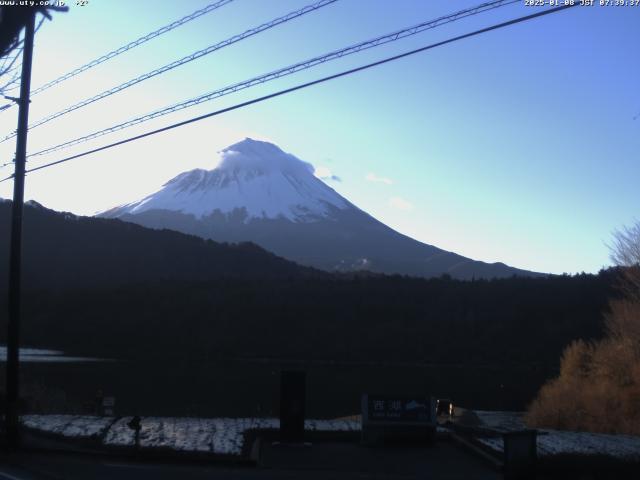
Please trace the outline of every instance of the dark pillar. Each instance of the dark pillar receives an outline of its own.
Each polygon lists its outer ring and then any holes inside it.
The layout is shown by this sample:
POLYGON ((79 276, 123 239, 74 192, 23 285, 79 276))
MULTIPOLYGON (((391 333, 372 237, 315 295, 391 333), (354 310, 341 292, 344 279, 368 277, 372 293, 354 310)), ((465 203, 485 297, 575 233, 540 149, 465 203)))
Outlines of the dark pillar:
POLYGON ((306 373, 303 371, 282 371, 281 376, 280 417, 280 440, 284 443, 304 443, 304 438, 305 405, 306 399, 306 373))
POLYGON ((19 342, 21 307, 21 267, 22 223, 24 196, 24 183, 26 156, 31 70, 35 21, 35 10, 27 20, 25 33, 20 93, 17 134, 11 228, 9 278, 9 312, 7 336, 6 395, 6 425, 7 443, 10 448, 15 448, 19 446, 19 342))

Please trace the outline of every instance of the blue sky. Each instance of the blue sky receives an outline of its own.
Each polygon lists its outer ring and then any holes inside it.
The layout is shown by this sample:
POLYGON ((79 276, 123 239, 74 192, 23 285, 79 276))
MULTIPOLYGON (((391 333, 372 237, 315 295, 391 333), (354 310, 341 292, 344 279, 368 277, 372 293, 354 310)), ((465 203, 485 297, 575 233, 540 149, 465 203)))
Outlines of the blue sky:
MULTIPOLYGON (((142 197, 185 169, 214 167, 218 150, 247 136, 272 141, 285 150, 342 179, 326 182, 355 204, 397 230, 419 240, 477 259, 545 272, 594 272, 609 264, 607 245, 613 230, 640 218, 639 167, 640 115, 640 7, 580 7, 444 46, 400 61, 33 174, 27 177, 26 196, 53 208, 87 215, 142 197)), ((70 139, 167 105, 341 47, 481 3, 477 1, 416 0, 340 0, 334 4, 198 60, 31 131, 28 150, 32 151, 70 139)), ((238 0, 34 97, 29 118, 34 120, 173 60, 300 7, 312 0, 238 0)), ((34 88, 125 43, 208 4, 208 0, 170 1, 89 0, 88 5, 57 15, 37 33, 32 84, 34 88)), ((195 107, 34 161, 35 165, 365 63, 538 10, 520 3, 482 14, 195 107)), ((15 128, 16 110, 0 113, 2 134, 15 128)), ((0 143, 0 157, 10 161, 15 144, 0 143)), ((11 197, 11 182, 0 183, 0 197, 11 197)))

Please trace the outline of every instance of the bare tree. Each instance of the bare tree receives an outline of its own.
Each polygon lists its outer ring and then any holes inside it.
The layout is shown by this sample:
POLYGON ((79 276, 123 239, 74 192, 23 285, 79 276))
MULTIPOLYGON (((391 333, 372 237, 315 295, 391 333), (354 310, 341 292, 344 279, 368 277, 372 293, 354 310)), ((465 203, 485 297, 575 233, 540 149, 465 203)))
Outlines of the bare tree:
POLYGON ((640 222, 636 222, 634 226, 623 228, 614 232, 614 241, 611 247, 611 259, 616 265, 629 267, 640 265, 640 222))
POLYGON ((623 283, 622 287, 625 294, 633 301, 640 302, 640 220, 633 225, 614 231, 613 236, 613 243, 609 246, 611 253, 610 257, 613 263, 623 269, 623 283))
POLYGON ((633 225, 613 232, 613 242, 609 246, 613 263, 619 267, 621 274, 620 281, 621 295, 609 302, 609 311, 605 314, 606 336, 597 342, 576 341, 566 348, 562 357, 559 377, 545 384, 529 408, 525 418, 530 426, 611 433, 640 434, 640 342, 640 221, 633 225))

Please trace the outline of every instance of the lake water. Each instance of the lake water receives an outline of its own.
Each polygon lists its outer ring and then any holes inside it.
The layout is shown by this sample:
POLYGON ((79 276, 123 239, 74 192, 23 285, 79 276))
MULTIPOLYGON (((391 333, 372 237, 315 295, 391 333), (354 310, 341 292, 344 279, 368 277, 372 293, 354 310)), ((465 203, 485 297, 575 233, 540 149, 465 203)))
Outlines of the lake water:
MULTIPOLYGON (((218 360, 195 364, 177 358, 135 362, 121 361, 104 362, 88 361, 66 362, 36 361, 22 364, 21 375, 23 385, 37 385, 40 390, 51 390, 53 396, 63 392, 67 411, 58 413, 83 413, 82 409, 94 402, 98 391, 116 398, 115 412, 119 415, 136 413, 142 415, 220 417, 274 416, 278 412, 280 372, 284 370, 305 370, 307 374, 307 415, 312 418, 333 418, 358 413, 360 409, 360 398, 363 393, 433 395, 439 398, 450 398, 455 404, 463 407, 487 410, 523 410, 534 397, 541 385, 555 373, 529 366, 507 367, 503 365, 487 366, 384 365, 348 363, 312 364, 302 362, 218 360)), ((61 358, 60 354, 40 353, 31 357, 61 358)), ((0 364, 0 378, 4 383, 4 364, 0 364)))
MULTIPOLYGON (((92 358, 88 357, 79 357, 67 356, 62 351, 46 349, 28 348, 20 348, 19 353, 20 362, 33 363, 66 363, 89 362, 96 362, 105 361, 105 359, 92 358)), ((4 363, 7 359, 7 347, 3 345, 0 345, 0 363, 4 363)))

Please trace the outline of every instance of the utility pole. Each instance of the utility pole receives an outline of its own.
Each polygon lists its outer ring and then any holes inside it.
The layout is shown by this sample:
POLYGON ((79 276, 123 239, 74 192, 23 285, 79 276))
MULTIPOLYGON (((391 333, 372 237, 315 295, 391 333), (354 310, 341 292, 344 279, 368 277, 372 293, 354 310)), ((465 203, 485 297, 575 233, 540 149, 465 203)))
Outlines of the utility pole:
POLYGON ((9 311, 7 335, 6 392, 6 409, 5 420, 7 444, 11 448, 19 448, 19 343, 21 308, 21 270, 22 224, 24 197, 24 186, 30 93, 31 70, 32 62, 36 11, 32 10, 26 22, 21 80, 19 106, 15 162, 14 185, 11 226, 9 278, 9 311))

